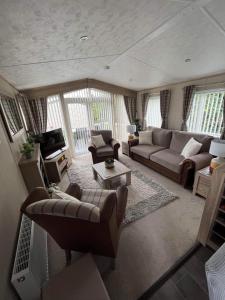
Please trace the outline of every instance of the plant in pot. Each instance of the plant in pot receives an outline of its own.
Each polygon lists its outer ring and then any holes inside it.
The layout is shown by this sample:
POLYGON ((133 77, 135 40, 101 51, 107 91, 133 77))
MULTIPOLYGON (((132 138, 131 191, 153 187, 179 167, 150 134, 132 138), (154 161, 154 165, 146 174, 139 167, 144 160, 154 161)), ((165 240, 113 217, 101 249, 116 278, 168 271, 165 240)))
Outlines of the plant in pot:
POLYGON ((30 159, 32 155, 32 153, 34 149, 34 148, 33 144, 32 144, 28 142, 25 143, 24 144, 23 142, 22 147, 20 151, 27 159, 30 159))
POLYGON ((139 135, 139 133, 138 132, 142 130, 142 125, 141 127, 140 120, 139 119, 135 119, 133 123, 135 126, 136 124, 136 132, 133 134, 138 137, 139 135))
POLYGON ((108 168, 113 168, 114 166, 114 159, 112 158, 107 158, 105 161, 105 167, 108 168))

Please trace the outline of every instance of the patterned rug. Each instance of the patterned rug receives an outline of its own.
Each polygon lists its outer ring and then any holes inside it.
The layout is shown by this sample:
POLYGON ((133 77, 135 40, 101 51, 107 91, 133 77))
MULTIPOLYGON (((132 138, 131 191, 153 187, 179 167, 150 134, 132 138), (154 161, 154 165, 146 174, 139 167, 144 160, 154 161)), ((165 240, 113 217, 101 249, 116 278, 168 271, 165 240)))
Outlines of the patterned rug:
MULTIPOLYGON (((175 194, 169 191, 161 185, 150 178, 147 177, 140 172, 136 169, 126 163, 123 162, 126 166, 132 170, 131 180, 131 184, 128 188, 128 199, 124 224, 128 224, 135 221, 160 208, 160 207, 164 206, 178 198, 175 194)), ((94 180, 91 165, 88 161, 87 164, 81 167, 76 167, 76 169, 69 169, 68 174, 70 181, 79 184, 83 188, 101 188, 101 181, 99 177, 98 181, 94 180)), ((112 182, 112 189, 116 189, 120 185, 125 183, 125 179, 122 175, 121 179, 117 179, 112 182)))

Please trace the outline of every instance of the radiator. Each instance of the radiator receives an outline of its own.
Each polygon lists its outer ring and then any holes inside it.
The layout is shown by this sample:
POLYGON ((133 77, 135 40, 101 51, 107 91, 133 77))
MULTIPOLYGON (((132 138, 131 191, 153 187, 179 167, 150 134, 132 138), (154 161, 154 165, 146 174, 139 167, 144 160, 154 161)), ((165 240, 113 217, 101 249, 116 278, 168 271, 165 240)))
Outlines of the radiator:
POLYGON ((14 264, 12 273, 11 282, 18 294, 22 300, 36 300, 40 299, 41 295, 41 289, 43 285, 48 279, 48 264, 47 241, 47 233, 39 226, 28 218, 27 216, 23 215, 21 221, 14 264))

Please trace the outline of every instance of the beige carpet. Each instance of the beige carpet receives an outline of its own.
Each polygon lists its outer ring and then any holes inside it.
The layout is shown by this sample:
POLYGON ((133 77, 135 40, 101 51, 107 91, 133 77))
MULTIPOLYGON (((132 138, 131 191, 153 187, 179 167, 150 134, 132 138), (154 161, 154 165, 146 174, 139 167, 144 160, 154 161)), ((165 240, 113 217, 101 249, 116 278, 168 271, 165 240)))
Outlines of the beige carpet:
MULTIPOLYGON (((109 259, 101 257, 96 257, 96 261, 103 277, 105 284, 110 296, 112 300, 136 300, 153 284, 189 249, 193 246, 197 235, 201 217, 204 206, 204 200, 198 197, 192 195, 190 191, 184 189, 179 185, 144 166, 123 155, 123 159, 134 164, 134 167, 159 183, 172 192, 179 196, 178 199, 137 221, 125 227, 122 232, 121 237, 116 265, 116 270, 111 271, 109 267, 109 259)), ((65 263, 64 252, 50 239, 49 246, 50 268, 51 275, 63 269, 65 263)), ((75 159, 73 167, 85 165, 90 156, 75 159)), ((68 179, 66 175, 61 183, 61 188, 65 188, 68 183, 68 179)), ((74 253, 74 259, 78 256, 74 253)))

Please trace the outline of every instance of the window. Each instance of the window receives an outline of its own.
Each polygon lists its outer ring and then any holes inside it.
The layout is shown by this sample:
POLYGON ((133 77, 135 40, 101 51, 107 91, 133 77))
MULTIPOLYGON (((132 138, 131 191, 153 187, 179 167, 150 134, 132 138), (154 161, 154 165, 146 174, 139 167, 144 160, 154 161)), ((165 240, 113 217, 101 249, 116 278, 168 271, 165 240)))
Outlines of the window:
POLYGON ((108 92, 92 88, 88 88, 71 92, 64 94, 64 98, 68 109, 70 125, 71 125, 72 133, 75 146, 75 150, 76 154, 82 154, 88 152, 88 145, 90 142, 90 133, 91 129, 99 130, 106 129, 113 130, 113 138, 120 140, 127 138, 126 127, 129 123, 124 103, 124 99, 122 95, 115 95, 108 92))
POLYGON ((196 132, 199 133, 203 133, 212 135, 216 137, 220 137, 222 131, 223 115, 223 98, 225 94, 225 91, 219 90, 221 91, 209 91, 199 92, 195 93, 193 101, 193 106, 192 104, 190 115, 187 121, 187 125, 188 131, 196 132))
POLYGON ((160 108, 160 96, 158 95, 156 96, 150 96, 148 103, 147 111, 146 116, 146 125, 149 126, 161 127, 162 122, 160 108))
POLYGON ((62 113, 61 104, 59 95, 55 95, 53 96, 49 96, 47 99, 47 131, 53 130, 59 128, 60 128, 64 129, 64 125, 62 113))

